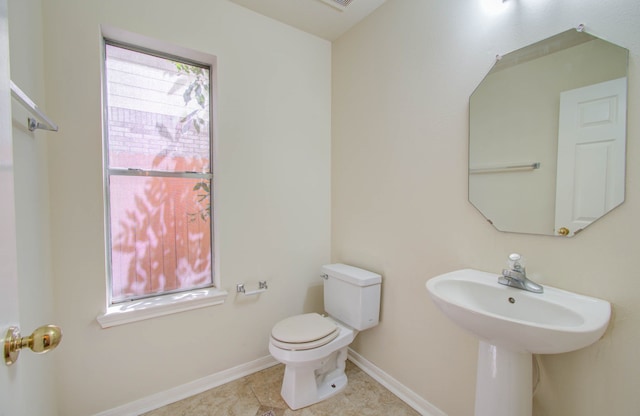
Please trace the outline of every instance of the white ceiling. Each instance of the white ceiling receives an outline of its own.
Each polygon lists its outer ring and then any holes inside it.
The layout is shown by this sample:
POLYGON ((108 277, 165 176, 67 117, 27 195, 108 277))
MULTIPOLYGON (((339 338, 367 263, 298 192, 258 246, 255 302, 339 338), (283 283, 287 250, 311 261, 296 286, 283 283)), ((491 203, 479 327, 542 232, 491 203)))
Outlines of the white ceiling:
POLYGON ((307 32, 331 41, 336 39, 385 2, 387 0, 353 0, 345 9, 337 5, 334 7, 326 4, 332 0, 296 0, 230 0, 233 2, 256 12, 307 32))

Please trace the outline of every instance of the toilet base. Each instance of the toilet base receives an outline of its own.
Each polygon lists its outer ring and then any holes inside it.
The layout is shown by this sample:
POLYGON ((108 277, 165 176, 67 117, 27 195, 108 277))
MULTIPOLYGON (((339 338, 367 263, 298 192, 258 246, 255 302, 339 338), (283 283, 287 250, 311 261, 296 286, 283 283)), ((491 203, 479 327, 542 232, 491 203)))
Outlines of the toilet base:
POLYGON ((348 381, 345 371, 345 365, 348 347, 345 347, 325 358, 314 363, 308 363, 304 366, 286 365, 281 394, 288 406, 293 410, 303 408, 327 399, 343 390, 347 385, 348 381), (329 366, 334 368, 327 372, 325 370, 329 366))

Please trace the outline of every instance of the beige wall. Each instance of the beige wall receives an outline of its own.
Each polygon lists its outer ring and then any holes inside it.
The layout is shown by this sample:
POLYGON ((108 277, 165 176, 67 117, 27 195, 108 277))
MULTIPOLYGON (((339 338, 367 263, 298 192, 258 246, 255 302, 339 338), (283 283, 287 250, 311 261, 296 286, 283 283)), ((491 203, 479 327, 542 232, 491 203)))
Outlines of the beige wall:
POLYGON ((381 325, 360 334, 355 344, 356 351, 451 416, 466 416, 473 413, 477 340, 453 326, 432 304, 424 286, 426 280, 441 273, 467 267, 499 273, 511 251, 526 255, 529 273, 539 282, 606 299, 614 304, 614 319, 603 340, 579 352, 542 357, 542 380, 534 401, 534 416, 634 415, 640 413, 640 361, 636 358, 640 332, 640 276, 636 260, 640 239, 640 195, 637 191, 640 174, 640 119, 630 116, 628 126, 627 198, 624 204, 573 239, 498 233, 467 201, 468 97, 493 64, 496 54, 503 54, 584 23, 591 33, 630 49, 628 114, 640 112, 640 11, 635 0, 570 0, 559 2, 525 0, 506 0, 502 12, 488 13, 478 1, 390 0, 367 19, 333 44, 332 151, 332 258, 384 274, 381 325))
POLYGON ((253 13, 225 0, 199 1, 43 0, 46 74, 47 108, 61 129, 49 142, 49 170, 53 269, 57 320, 65 332, 63 343, 57 352, 57 380, 60 416, 91 415, 268 355, 269 328, 282 317, 319 307, 319 267, 330 259, 330 43, 253 13), (219 111, 217 189, 220 264, 222 287, 231 293, 225 304, 101 330, 95 319, 105 306, 105 265, 103 221, 100 55, 100 27, 101 23, 218 56, 219 111), (235 283, 243 281, 252 289, 262 279, 268 280, 269 290, 258 298, 236 298, 235 283))

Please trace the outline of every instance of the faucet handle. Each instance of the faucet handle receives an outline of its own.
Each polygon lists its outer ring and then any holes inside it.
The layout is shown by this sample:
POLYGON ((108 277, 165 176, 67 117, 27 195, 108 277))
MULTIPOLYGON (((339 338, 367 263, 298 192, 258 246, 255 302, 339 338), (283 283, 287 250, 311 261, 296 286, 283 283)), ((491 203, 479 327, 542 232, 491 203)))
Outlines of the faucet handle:
POLYGON ((509 255, 508 260, 508 264, 511 270, 524 270, 524 261, 521 255, 517 253, 513 253, 509 255))

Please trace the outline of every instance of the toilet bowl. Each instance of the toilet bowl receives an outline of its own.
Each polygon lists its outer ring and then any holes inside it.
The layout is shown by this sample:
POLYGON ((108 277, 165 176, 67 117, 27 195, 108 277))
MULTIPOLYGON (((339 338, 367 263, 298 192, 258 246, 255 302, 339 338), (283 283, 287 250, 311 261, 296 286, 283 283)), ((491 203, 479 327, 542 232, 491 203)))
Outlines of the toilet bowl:
POLYGON ((326 399, 342 391, 348 385, 345 370, 348 348, 360 330, 367 329, 378 324, 381 276, 372 272, 341 264, 335 264, 322 267, 322 276, 324 280, 325 308, 329 316, 325 317, 316 313, 303 314, 284 319, 273 326, 268 349, 274 358, 285 365, 285 372, 281 392, 282 397, 290 408, 294 410, 311 405, 326 399))
MULTIPOLYGON (((335 333, 323 338, 332 338, 327 341, 309 340, 310 344, 314 342, 321 344, 313 348, 297 349, 286 349, 287 344, 271 336, 269 351, 274 358, 285 365, 285 373, 281 393, 282 397, 290 408, 294 410, 325 400, 343 390, 347 384, 347 378, 344 372, 348 347, 355 339, 356 333, 353 329, 316 314, 311 314, 336 326, 335 333)), ((299 343, 292 343, 288 348, 300 348, 299 343)))

